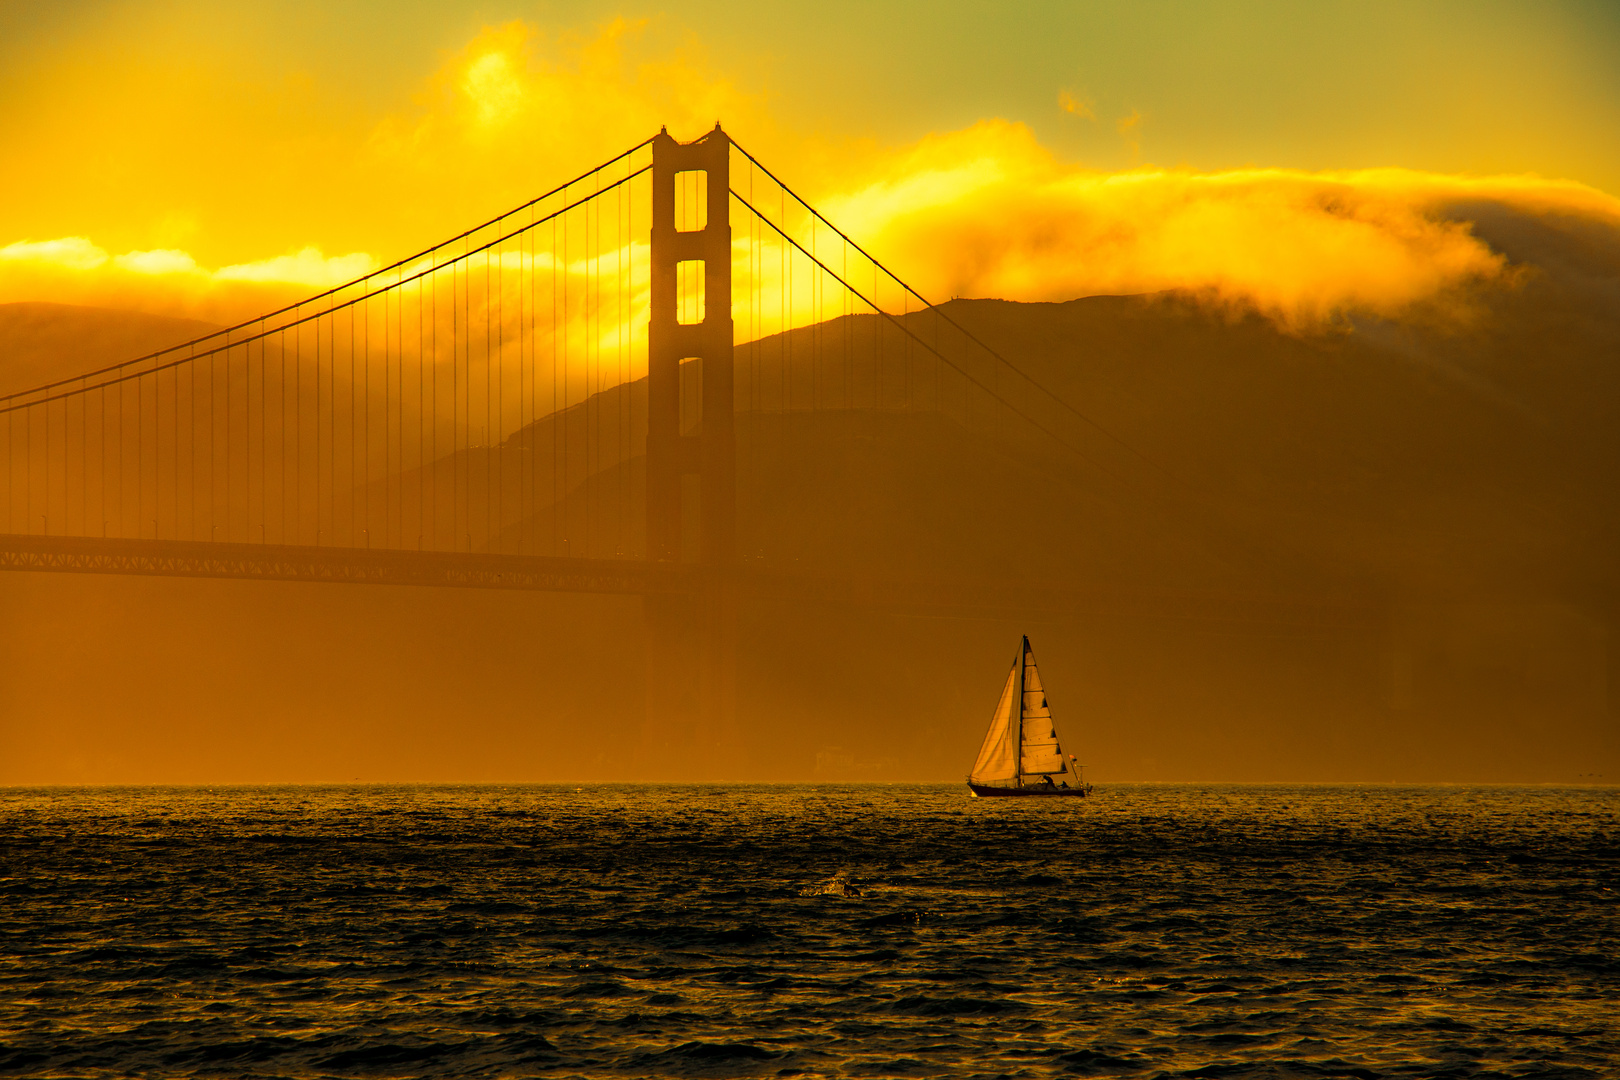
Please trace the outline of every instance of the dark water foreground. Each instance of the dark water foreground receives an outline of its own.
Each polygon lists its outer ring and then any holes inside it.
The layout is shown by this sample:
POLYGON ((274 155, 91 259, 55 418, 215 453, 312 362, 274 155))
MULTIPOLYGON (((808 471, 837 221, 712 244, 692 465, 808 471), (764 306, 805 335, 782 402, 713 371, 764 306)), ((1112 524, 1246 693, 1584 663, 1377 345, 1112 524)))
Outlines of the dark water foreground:
POLYGON ((959 787, 741 788, 372 788, 0 790, 0 1076, 924 1076, 1595 1077, 1620 1075, 1620 791, 1516 788, 1293 788, 1103 787, 1094 800, 970 800, 959 787))

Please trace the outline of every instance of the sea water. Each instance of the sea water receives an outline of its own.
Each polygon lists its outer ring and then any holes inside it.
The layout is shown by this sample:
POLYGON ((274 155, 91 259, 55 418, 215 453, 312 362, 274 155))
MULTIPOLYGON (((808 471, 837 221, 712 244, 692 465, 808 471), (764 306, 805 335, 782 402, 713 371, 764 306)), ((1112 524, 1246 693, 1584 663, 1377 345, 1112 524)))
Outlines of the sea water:
POLYGON ((1620 1075, 1620 793, 1608 788, 1100 786, 1091 800, 970 799, 962 786, 738 787, 416 787, 177 789, 12 789, 0 791, 0 1075, 77 1077, 802 1076, 1598 1077, 1620 1075))

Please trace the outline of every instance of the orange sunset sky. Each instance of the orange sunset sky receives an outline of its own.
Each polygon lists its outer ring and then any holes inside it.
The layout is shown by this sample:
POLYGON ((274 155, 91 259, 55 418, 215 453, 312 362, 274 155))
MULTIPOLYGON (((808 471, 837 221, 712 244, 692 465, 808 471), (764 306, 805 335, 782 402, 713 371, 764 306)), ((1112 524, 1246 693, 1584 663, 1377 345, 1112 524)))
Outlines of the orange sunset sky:
POLYGON ((1607 3, 1140 3, 685 5, 666 8, 584 3, 355 3, 131 1, 4 5, 0 32, 0 300, 87 303, 225 321, 364 272, 513 206, 668 125, 690 139, 716 121, 926 293, 1048 300, 1179 287, 1302 325, 1357 309, 1388 315, 1446 300, 1459 286, 1511 272, 1500 257, 1435 207, 1478 197, 1620 221, 1620 10, 1607 3))

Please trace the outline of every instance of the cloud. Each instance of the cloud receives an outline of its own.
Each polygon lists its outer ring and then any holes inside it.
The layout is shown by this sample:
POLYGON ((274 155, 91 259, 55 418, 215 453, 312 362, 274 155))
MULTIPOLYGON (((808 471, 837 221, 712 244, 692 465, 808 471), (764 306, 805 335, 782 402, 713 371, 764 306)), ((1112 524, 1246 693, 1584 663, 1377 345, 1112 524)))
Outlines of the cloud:
MULTIPOLYGON (((231 323, 362 275, 375 267, 487 219, 668 126, 678 138, 694 138, 719 120, 853 236, 932 296, 974 295, 1038 301, 1180 289, 1211 303, 1259 311, 1302 330, 1356 311, 1397 318, 1437 304, 1458 306, 1473 285, 1511 278, 1510 265, 1451 211, 1471 199, 1620 222, 1620 202, 1590 188, 1532 177, 1459 178, 1398 169, 1326 172, 1265 168, 1205 172, 1147 167, 1107 174, 1057 159, 1026 127, 1002 119, 884 149, 869 140, 783 131, 775 124, 764 92, 753 92, 711 65, 700 44, 672 37, 650 22, 615 19, 585 33, 547 33, 519 21, 483 30, 421 82, 418 95, 345 136, 297 154, 262 157, 310 163, 308 174, 219 175, 219 183, 274 183, 274 192, 232 188, 228 202, 236 219, 163 204, 158 220, 192 223, 211 245, 218 231, 239 231, 229 245, 206 246, 186 230, 167 229, 115 244, 95 231, 0 247, 0 300, 53 300, 127 307, 231 323)), ((1063 89, 1057 102, 1070 115, 1095 119, 1094 103, 1063 89)), ((1115 128, 1127 140, 1139 140, 1144 119, 1138 111, 1121 118, 1115 128)))
POLYGON ((269 259, 223 267, 214 274, 215 280, 295 284, 318 290, 325 290, 366 275, 377 269, 380 264, 376 258, 366 253, 352 253, 340 256, 327 257, 317 247, 309 246, 294 254, 278 256, 269 259))
POLYGON ((175 249, 156 249, 144 251, 134 251, 114 258, 114 263, 121 268, 135 273, 151 275, 195 274, 203 273, 189 253, 175 249))
POLYGON ((483 54, 468 65, 463 75, 461 89, 473 105, 478 125, 485 128, 499 126, 508 121, 523 108, 525 101, 525 89, 510 55, 503 51, 491 51, 483 54))
POLYGON ((366 252, 327 257, 313 245, 291 254, 209 270, 199 265, 189 253, 176 249, 135 250, 114 256, 84 237, 65 237, 51 240, 17 242, 0 249, 0 301, 45 300, 154 311, 232 322, 252 315, 263 309, 353 280, 377 268, 378 261, 366 252))
MULTIPOLYGON (((515 205, 545 187, 645 140, 665 124, 677 138, 692 140, 723 119, 729 128, 759 133, 769 129, 764 94, 747 91, 709 64, 705 51, 691 39, 675 44, 651 32, 649 21, 615 18, 587 33, 547 34, 521 20, 485 29, 429 78, 414 108, 399 110, 379 122, 368 137, 366 168, 419 185, 408 196, 423 203, 453 206, 466 204, 469 192, 507 191, 502 200, 515 205)), ((440 221, 440 230, 462 228, 466 222, 440 221)))
MULTIPOLYGON (((255 187, 266 179, 251 170, 210 174, 219 184, 241 186, 223 193, 211 218, 200 219, 179 201, 167 206, 155 182, 157 220, 195 225, 197 234, 181 236, 165 225, 162 244, 114 255, 96 232, 44 241, 22 240, 0 249, 0 301, 42 300, 112 306, 226 322, 240 321, 367 273, 380 263, 370 250, 392 260, 460 232, 648 138, 663 125, 682 140, 698 137, 722 118, 768 144, 772 130, 763 94, 746 92, 712 66, 698 43, 651 32, 649 21, 616 18, 586 32, 547 33, 521 21, 485 28, 423 80, 418 94, 336 144, 325 131, 293 141, 249 115, 231 129, 235 137, 258 139, 269 152, 242 155, 274 162, 277 183, 270 193, 255 187), (366 250, 328 257, 319 244, 269 241, 286 253, 263 257, 266 215, 302 237, 364 234, 366 250), (209 260, 196 252, 205 243, 226 256, 209 260)), ((300 132, 320 128, 313 109, 300 119, 300 132)), ((294 97, 309 105, 310 89, 300 86, 294 97)), ((126 230, 114 221, 104 230, 114 235, 126 230)))
POLYGON ((107 253, 84 237, 65 237, 59 239, 39 242, 18 241, 0 249, 0 265, 17 265, 41 264, 79 271, 96 269, 108 261, 107 253))
POLYGON ((1089 98, 1081 98, 1066 89, 1060 91, 1058 98, 1059 107, 1065 112, 1083 118, 1095 119, 1094 104, 1089 98))
POLYGON ((1143 118, 1141 113, 1137 110, 1133 109, 1129 115, 1120 118, 1116 123, 1115 128, 1135 159, 1140 154, 1141 148, 1141 127, 1143 118))
POLYGON ((1512 274, 1506 259, 1450 215, 1450 208, 1477 199, 1598 218, 1620 225, 1620 201, 1578 184, 1527 177, 1461 178, 1400 169, 1318 172, 1284 169, 1247 169, 1216 172, 1153 168, 1103 174, 1059 162, 1021 125, 989 120, 965 130, 930 137, 894 155, 865 187, 823 200, 828 216, 932 296, 989 296, 1028 301, 1057 301, 1088 295, 1184 290, 1220 306, 1255 309, 1294 329, 1317 327, 1351 311, 1400 318, 1422 307, 1459 302, 1468 287, 1512 274))
MULTIPOLYGON (((12 252, 0 262, 0 300, 76 298, 85 302, 134 302, 147 310, 214 318, 230 316, 196 309, 199 281, 230 282, 242 296, 296 280, 321 289, 348 269, 323 270, 297 251, 372 252, 386 262, 419 250, 520 203, 651 136, 664 124, 677 138, 693 139, 720 121, 749 133, 751 147, 769 150, 772 130, 764 92, 740 86, 670 19, 618 19, 569 31, 516 22, 486 27, 417 73, 414 88, 380 102, 306 72, 275 66, 237 37, 186 65, 164 62, 162 41, 111 42, 105 62, 44 61, 14 112, 26 130, 0 147, 9 200, 0 205, 0 247, 12 252), (43 252, 17 246, 60 243, 47 237, 82 237, 73 251, 43 252), (232 168, 181 168, 200 148, 232 168), (184 257, 197 263, 201 277, 184 273, 184 257), (72 266, 92 274, 90 280, 69 280, 72 266)), ((228 290, 206 292, 215 308, 228 290)))

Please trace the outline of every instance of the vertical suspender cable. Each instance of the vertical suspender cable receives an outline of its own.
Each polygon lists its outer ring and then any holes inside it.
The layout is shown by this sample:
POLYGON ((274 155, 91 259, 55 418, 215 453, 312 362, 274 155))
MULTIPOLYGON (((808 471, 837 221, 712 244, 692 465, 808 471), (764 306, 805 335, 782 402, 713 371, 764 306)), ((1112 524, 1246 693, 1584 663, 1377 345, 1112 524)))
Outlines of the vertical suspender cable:
POLYGON ((433 470, 432 485, 431 546, 437 550, 438 520, 438 489, 439 471, 437 450, 439 425, 438 416, 439 391, 438 386, 439 356, 437 348, 438 310, 438 269, 436 265, 430 276, 430 293, 432 309, 431 328, 432 373, 431 378, 432 399, 431 450, 430 458, 433 470))
POLYGON ((225 389, 225 492, 224 496, 225 518, 225 540, 229 540, 231 536, 231 485, 232 473, 231 462, 232 430, 231 425, 232 355, 228 344, 224 356, 226 378, 225 389))
POLYGON ((357 508, 359 489, 357 483, 357 457, 358 453, 356 388, 358 384, 357 374, 356 333, 356 307, 352 305, 348 308, 349 326, 349 374, 348 387, 349 409, 349 450, 348 491, 349 514, 348 545, 354 547, 358 535, 357 508))
POLYGON ((323 533, 321 526, 322 516, 322 480, 321 469, 322 441, 321 424, 323 413, 331 410, 330 402, 323 402, 322 383, 321 319, 317 318, 312 327, 314 340, 314 388, 315 392, 314 411, 315 458, 313 463, 314 495, 313 505, 315 534, 316 546, 322 545, 323 533))
POLYGON ((570 344, 569 279, 571 270, 568 261, 568 235, 569 217, 565 214, 562 219, 561 236, 562 273, 561 278, 561 386, 563 399, 560 420, 562 447, 559 465, 561 474, 558 506, 560 523, 561 554, 569 555, 569 525, 566 502, 570 481, 570 430, 569 403, 571 395, 569 386, 570 366, 570 344))
POLYGON ((484 456, 484 506, 483 523, 485 540, 487 544, 490 530, 490 517, 495 499, 493 476, 494 465, 492 411, 492 390, 494 367, 491 352, 491 327, 490 323, 492 302, 489 249, 484 250, 484 283, 483 294, 484 332, 484 387, 485 391, 484 456))
POLYGON ((425 457, 428 446, 428 369, 426 365, 428 337, 421 300, 421 278, 416 279, 416 549, 421 552, 428 536, 428 462, 425 457))
POLYGON ((268 340, 264 335, 264 325, 262 319, 259 325, 260 338, 259 343, 260 352, 259 409, 260 447, 259 457, 260 535, 261 543, 266 543, 268 539, 267 501, 266 494, 266 464, 267 444, 266 413, 267 381, 266 377, 268 340))
POLYGON ((559 404, 559 334, 560 328, 558 310, 559 293, 558 272, 558 221, 553 218, 550 253, 552 317, 550 327, 551 349, 551 421, 552 451, 550 456, 552 489, 551 512, 552 534, 550 540, 551 555, 560 554, 560 510, 558 468, 561 440, 561 426, 564 420, 559 404))
POLYGON ((402 265, 396 273, 396 281, 390 290, 395 296, 395 352, 398 368, 395 380, 396 435, 397 447, 395 456, 396 498, 394 546, 404 548, 405 520, 404 500, 405 494, 404 458, 405 422, 405 334, 404 307, 406 296, 404 285, 404 269, 402 265))

